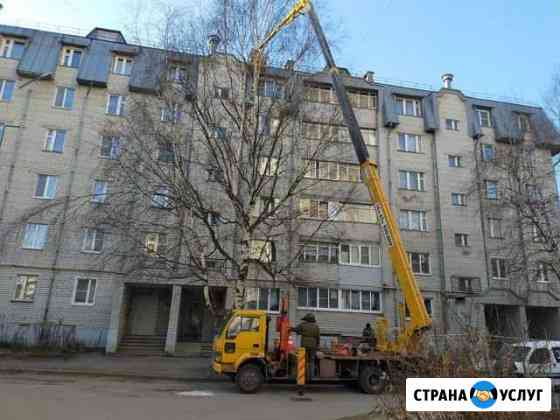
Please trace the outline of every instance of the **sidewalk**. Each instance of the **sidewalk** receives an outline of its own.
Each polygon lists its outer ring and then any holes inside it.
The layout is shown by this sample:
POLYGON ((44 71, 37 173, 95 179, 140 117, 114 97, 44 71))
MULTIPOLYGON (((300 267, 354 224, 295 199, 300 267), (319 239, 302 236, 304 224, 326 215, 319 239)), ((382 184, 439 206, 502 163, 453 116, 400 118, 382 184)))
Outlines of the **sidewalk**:
POLYGON ((190 358, 150 356, 146 357, 134 356, 107 356, 100 353, 88 353, 72 355, 68 358, 58 357, 36 357, 28 356, 22 357, 15 353, 1 353, 0 358, 0 373, 39 373, 85 375, 96 376, 126 377, 140 379, 149 379, 193 381, 199 382, 222 381, 226 379, 217 375, 211 370, 211 358, 190 358))

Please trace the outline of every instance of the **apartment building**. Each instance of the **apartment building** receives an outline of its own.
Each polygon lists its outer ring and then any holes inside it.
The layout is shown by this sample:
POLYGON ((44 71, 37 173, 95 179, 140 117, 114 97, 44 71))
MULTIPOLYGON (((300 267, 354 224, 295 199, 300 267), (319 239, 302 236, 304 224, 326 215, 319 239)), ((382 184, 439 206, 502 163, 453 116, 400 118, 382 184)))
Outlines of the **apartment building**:
MULTIPOLYGON (((96 256, 104 253, 104 237, 99 231, 72 223, 72 198, 93 193, 93 202, 102 201, 107 193, 107 181, 99 178, 99 165, 118 156, 119 140, 101 133, 108 122, 115 122, 124 113, 129 95, 149 97, 157 91, 159 78, 149 61, 155 56, 167 56, 167 52, 127 43, 121 32, 97 28, 85 37, 0 25, 0 181, 3 193, 0 204, 0 323, 17 328, 47 321, 72 326, 82 342, 114 352, 130 344, 130 337, 147 337, 169 353, 179 353, 193 347, 189 344, 209 342, 216 329, 218 315, 206 307, 203 286, 191 279, 162 280, 145 275, 131 277, 96 256)), ((551 166, 551 156, 560 151, 560 143, 543 135, 538 127, 545 117, 541 108, 468 97, 452 85, 453 75, 444 75, 442 89, 434 91, 377 83, 372 72, 362 78, 348 75, 344 79, 372 159, 376 162, 401 230, 402 237, 437 334, 459 334, 469 326, 505 336, 559 337, 560 283, 553 277, 534 279, 507 272, 507 258, 501 255, 496 212, 488 209, 488 201, 498 198, 499 185, 480 171, 480 161, 491 160, 496 147, 515 147, 511 139, 526 136, 536 144, 535 155, 542 166, 551 166), (513 134, 510 124, 514 117, 530 131, 513 134)), ((361 185, 357 163, 345 129, 337 127, 337 145, 322 156, 314 158, 305 177, 314 183, 296 202, 303 220, 297 236, 297 283, 258 283, 249 291, 252 306, 277 314, 280 294, 289 294, 291 320, 298 321, 306 312, 314 312, 324 335, 359 335, 365 325, 384 315, 397 328, 402 299, 366 189, 361 185), (333 219, 317 235, 308 234, 316 219, 333 219), (341 193, 341 185, 352 188, 351 198, 341 193), (342 211, 336 210, 341 201, 346 202, 342 211)), ((306 102, 315 107, 337 107, 327 73, 298 73, 306 102)), ((204 57, 182 55, 174 71, 195 81, 195 90, 204 82, 198 77, 204 57)), ((233 304, 232 291, 229 284, 214 283, 209 291, 225 312, 233 304)), ((318 121, 299 121, 297 136, 310 141, 324 128, 318 121)), ((269 68, 270 87, 265 82, 263 94, 277 96, 275 85, 294 70, 269 68)), ((162 121, 177 118, 177 109, 161 115, 162 121)), ((151 234, 148 248, 158 246, 159 236, 151 234)), ((551 176, 547 191, 556 195, 555 181, 551 176)))

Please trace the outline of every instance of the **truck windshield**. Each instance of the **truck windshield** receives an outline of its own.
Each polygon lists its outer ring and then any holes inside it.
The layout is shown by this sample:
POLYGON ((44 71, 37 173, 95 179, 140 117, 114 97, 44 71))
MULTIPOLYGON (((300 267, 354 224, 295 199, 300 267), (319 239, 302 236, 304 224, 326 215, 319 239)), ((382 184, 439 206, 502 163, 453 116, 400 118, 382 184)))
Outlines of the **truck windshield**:
POLYGON ((512 356, 512 360, 515 362, 524 362, 530 350, 530 347, 522 346, 515 346, 514 348, 513 346, 512 356))

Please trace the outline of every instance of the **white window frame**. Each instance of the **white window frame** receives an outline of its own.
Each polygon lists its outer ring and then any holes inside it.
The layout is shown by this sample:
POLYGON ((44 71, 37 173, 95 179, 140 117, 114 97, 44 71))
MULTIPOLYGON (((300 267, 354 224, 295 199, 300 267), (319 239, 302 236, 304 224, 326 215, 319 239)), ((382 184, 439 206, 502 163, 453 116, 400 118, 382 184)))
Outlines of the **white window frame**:
POLYGON ((399 223, 401 230, 417 231, 428 232, 427 213, 425 210, 415 210, 401 209, 399 215, 399 223), (411 221, 416 214, 418 218, 418 228, 413 228, 411 221), (406 224, 404 227, 401 223, 406 216, 406 224))
POLYGON ((108 94, 107 97, 106 113, 107 115, 118 116, 124 116, 126 111, 126 107, 127 97, 123 95, 118 95, 108 94), (116 98, 114 97, 118 98, 117 101, 117 106, 116 111, 115 113, 111 112, 110 108, 111 104, 111 98, 116 98))
POLYGON ((81 277, 75 277, 74 285, 71 304, 75 306, 94 306, 98 288, 98 282, 97 278, 81 277), (86 298, 85 302, 76 302, 76 295, 78 288, 78 282, 81 280, 88 280, 88 286, 86 294, 86 298), (93 289, 93 296, 91 296, 92 291, 92 282, 95 282, 95 286, 93 289), (90 296, 92 301, 90 303, 90 296))
POLYGON ((258 261, 265 264, 269 264, 275 262, 275 255, 274 244, 272 240, 251 239, 249 246, 249 256, 251 260, 258 261))
POLYGON ((536 282, 541 283, 550 283, 550 279, 548 274, 548 264, 542 261, 537 261, 536 263, 537 269, 536 278, 536 282))
POLYGON ((518 129, 523 133, 530 131, 530 115, 525 113, 517 113, 517 121, 518 129))
POLYGON ((266 287, 249 287, 246 289, 246 293, 250 291, 256 291, 256 301, 255 310, 262 310, 268 313, 273 314, 277 314, 280 312, 281 298, 281 293, 280 288, 266 287), (276 290, 278 295, 278 310, 271 310, 271 306, 272 296, 273 290, 276 290), (263 293, 263 290, 267 290, 267 308, 261 308, 260 304, 261 302, 261 293, 263 293))
POLYGON ((364 142, 369 146, 377 146, 377 134, 376 129, 372 128, 361 128, 361 132, 364 142))
POLYGON ((163 209, 167 209, 171 207, 170 191, 167 186, 160 186, 152 195, 152 207, 163 209))
POLYGON ((121 148, 122 142, 122 138, 118 136, 102 136, 101 138, 100 157, 104 159, 115 160, 119 159, 121 148), (111 139, 111 145, 110 154, 107 156, 103 154, 103 143, 107 139, 111 139))
POLYGON ((128 76, 131 74, 132 68, 134 61, 131 57, 119 55, 115 55, 113 58, 112 71, 115 74, 126 76, 128 76))
POLYGON ((13 302, 17 302, 32 303, 37 292, 38 285, 39 281, 39 276, 35 274, 18 274, 16 278, 16 283, 12 299, 13 302), (28 284, 32 279, 34 283, 32 294, 29 298, 24 298, 27 294, 28 284), (22 291, 18 297, 18 290, 22 291))
POLYGON ((66 140, 67 130, 63 129, 48 129, 44 145, 43 151, 51 153, 58 153, 62 154, 64 152, 65 142, 66 140), (59 134, 62 136, 62 147, 60 151, 56 150, 55 149, 56 144, 59 134))
POLYGON ((502 219, 498 218, 488 218, 488 225, 489 237, 493 239, 503 239, 502 226, 502 219))
POLYGON ((75 68, 79 68, 81 64, 83 56, 83 50, 77 48, 71 47, 63 47, 61 56, 60 65, 66 67, 75 68), (80 57, 77 65, 73 65, 74 57, 78 53, 80 57))
POLYGON ((361 313, 383 313, 383 294, 381 291, 377 290, 354 288, 333 288, 316 286, 318 287, 297 287, 297 309, 300 310, 334 312, 361 313), (344 292, 349 293, 351 300, 352 298, 352 292, 359 292, 360 309, 350 309, 342 307, 343 300, 342 297, 344 292), (322 307, 320 305, 320 289, 328 290, 328 308, 322 307), (370 296, 370 309, 368 310, 362 308, 362 301, 363 303, 362 293, 368 293, 370 296), (299 297, 300 289, 306 289, 306 306, 299 306, 299 297), (316 300, 317 306, 309 306, 309 294, 313 289, 316 294, 316 300), (332 290, 337 296, 337 307, 333 309, 330 305, 330 296, 332 290), (378 296, 379 310, 371 310, 372 302, 372 298, 374 294, 378 296))
POLYGON ((399 115, 403 116, 407 116, 422 117, 422 108, 420 99, 411 98, 403 97, 397 97, 396 100, 399 110, 399 115), (407 113, 407 104, 412 102, 412 114, 407 113))
POLYGON ((422 153, 422 136, 414 134, 404 133, 398 133, 398 151, 412 153, 422 153), (401 140, 404 140, 404 148, 402 147, 401 140), (410 143, 411 141, 414 147, 409 147, 410 143))
POLYGON ((420 252, 408 251, 407 254, 409 261, 410 267, 414 274, 422 276, 423 275, 427 276, 432 275, 432 271, 431 270, 432 266, 431 261, 431 255, 428 253, 424 252, 420 252), (419 262, 419 266, 422 267, 426 261, 427 261, 429 272, 415 272, 413 267, 412 260, 413 254, 415 254, 419 256, 420 260, 419 262))
POLYGON ((284 97, 284 84, 280 81, 276 79, 270 78, 266 78, 260 81, 258 88, 258 95, 264 97, 268 97, 272 98, 281 99, 284 97))
POLYGON ((486 143, 482 143, 481 146, 481 156, 483 161, 491 161, 495 159, 496 152, 495 147, 494 145, 486 143), (486 151, 488 151, 491 150, 491 157, 487 157, 486 151))
POLYGON ((469 235, 465 233, 455 233, 454 236, 455 246, 458 247, 464 248, 468 248, 470 247, 469 240, 469 235))
POLYGON ((490 180, 485 180, 485 198, 489 200, 498 200, 499 196, 498 185, 498 181, 490 180), (491 197, 489 193, 489 186, 494 184, 495 188, 495 197, 491 197))
POLYGON ((449 167, 455 168, 459 168, 463 167, 463 159, 461 155, 448 155, 448 163, 449 167))
POLYGON ((299 258, 300 262, 305 263, 330 264, 338 264, 339 262, 338 251, 339 253, 339 244, 335 243, 323 242, 303 242, 298 245, 300 251, 299 258), (329 248, 328 261, 320 261, 320 248, 329 248), (306 253, 306 248, 315 248, 314 254, 314 260, 308 260, 306 256, 310 255, 306 253))
POLYGON ((58 180, 59 176, 55 175, 41 174, 37 174, 37 182, 34 193, 33 198, 38 199, 46 200, 50 200, 55 199, 58 187, 58 180), (37 191, 39 184, 40 177, 46 177, 44 188, 41 195, 37 195, 37 191), (53 183, 54 185, 51 197, 48 193, 52 185, 53 183))
POLYGON ((307 178, 325 180, 349 182, 353 182, 358 183, 362 181, 360 165, 346 162, 340 162, 316 160, 304 160, 305 164, 308 168, 304 176, 307 178), (324 172, 325 166, 326 164, 326 177, 324 172), (335 177, 330 176, 334 173, 336 173, 335 177))
POLYGON ((339 248, 338 255, 340 265, 352 266, 365 267, 381 267, 381 249, 378 245, 365 243, 344 242, 339 244, 339 248), (368 258, 371 264, 362 264, 362 251, 366 246, 368 249, 368 258), (344 246, 348 247, 349 262, 342 262, 342 247, 346 247, 344 246), (358 250, 358 263, 352 262, 352 248, 357 246, 358 250), (377 260, 377 264, 374 263, 374 260, 377 260), (375 256, 376 252, 377 250, 377 255, 375 256))
POLYGON ((448 130, 455 131, 459 131, 460 128, 459 127, 460 121, 455 119, 447 118, 446 119, 446 129, 448 130))
POLYGON ((91 202, 95 203, 102 204, 107 202, 107 199, 109 187, 109 182, 105 180, 94 180, 93 185, 93 190, 91 200, 91 202), (98 185, 102 185, 102 192, 98 194, 97 189, 98 185))
POLYGON ((498 280, 505 280, 508 278, 507 275, 507 259, 502 257, 490 257, 490 269, 492 278, 498 280), (498 272, 498 276, 494 276, 493 263, 494 260, 501 261, 503 261, 504 267, 503 267, 505 272, 503 273, 502 274, 499 262, 497 266, 499 274, 498 272))
POLYGON ((49 225, 42 223, 27 223, 24 227, 22 241, 22 249, 35 250, 44 250, 48 242, 48 237, 49 225), (40 230, 34 227, 41 227, 40 233, 43 233, 43 236, 38 238, 33 238, 40 230), (28 241, 28 234, 30 234, 33 233, 33 237, 29 237, 30 241, 28 241), (34 232, 31 232, 31 226, 33 226, 34 232), (37 243, 38 246, 33 246, 37 243))
POLYGON ((8 103, 12 101, 15 89, 16 89, 17 82, 13 80, 4 79, 0 80, 0 101, 8 103), (12 86, 11 94, 9 98, 4 98, 4 96, 6 89, 6 85, 9 83, 13 83, 13 88, 12 86))
POLYGON ((82 244, 81 251, 85 253, 90 253, 99 254, 102 252, 105 245, 106 236, 104 232, 98 229, 92 228, 83 228, 82 231, 82 244), (101 246, 99 250, 96 250, 96 243, 98 239, 98 234, 102 235, 101 236, 101 246), (93 245, 90 248, 89 245, 93 245))
POLYGON ((477 116, 480 127, 492 128, 491 114, 491 111, 486 109, 482 109, 478 108, 479 109, 476 109, 477 116), (483 115, 487 116, 485 117, 487 118, 483 118, 483 115))
POLYGON ((1 57, 5 58, 16 59, 21 59, 21 57, 13 57, 13 51, 15 43, 19 44, 23 44, 24 52, 26 47, 26 43, 24 40, 20 39, 12 38, 7 38, 7 37, 2 39, 1 57))
POLYGON ((424 173, 410 170, 399 170, 399 189, 402 189, 412 191, 425 192, 425 182, 424 173), (401 176, 402 172, 406 174, 406 187, 401 186, 401 176), (417 187, 416 189, 411 188, 412 185, 411 181, 412 177, 416 177, 416 181, 417 187))
POLYGON ((55 93, 53 103, 53 107, 60 109, 72 110, 74 106, 74 104, 76 97, 76 89, 72 87, 56 86, 55 89, 55 93), (63 89, 62 102, 61 106, 56 104, 56 103, 58 95, 59 89, 63 89), (69 90, 73 92, 72 99, 72 103, 68 106, 67 107, 68 94, 69 90))
POLYGON ((451 194, 451 202, 452 206, 459 207, 465 207, 466 205, 466 194, 463 193, 453 192, 451 194), (458 204, 457 205, 454 201, 454 197, 456 197, 458 198, 457 202, 458 204))

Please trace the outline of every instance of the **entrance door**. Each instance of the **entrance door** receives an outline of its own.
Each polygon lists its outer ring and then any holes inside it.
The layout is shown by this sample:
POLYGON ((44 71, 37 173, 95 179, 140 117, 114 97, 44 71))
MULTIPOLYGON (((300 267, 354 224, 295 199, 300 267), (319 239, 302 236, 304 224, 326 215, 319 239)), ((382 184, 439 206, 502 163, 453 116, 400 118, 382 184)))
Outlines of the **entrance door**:
POLYGON ((133 294, 131 301, 131 309, 129 317, 129 332, 133 335, 156 335, 156 331, 158 308, 158 295, 154 293, 143 293, 139 294, 133 294))
POLYGON ((182 342, 196 341, 200 341, 202 337, 202 332, 206 309, 205 302, 204 304, 203 289, 200 287, 184 287, 183 291, 181 308, 180 331, 181 331, 180 338, 182 342))

